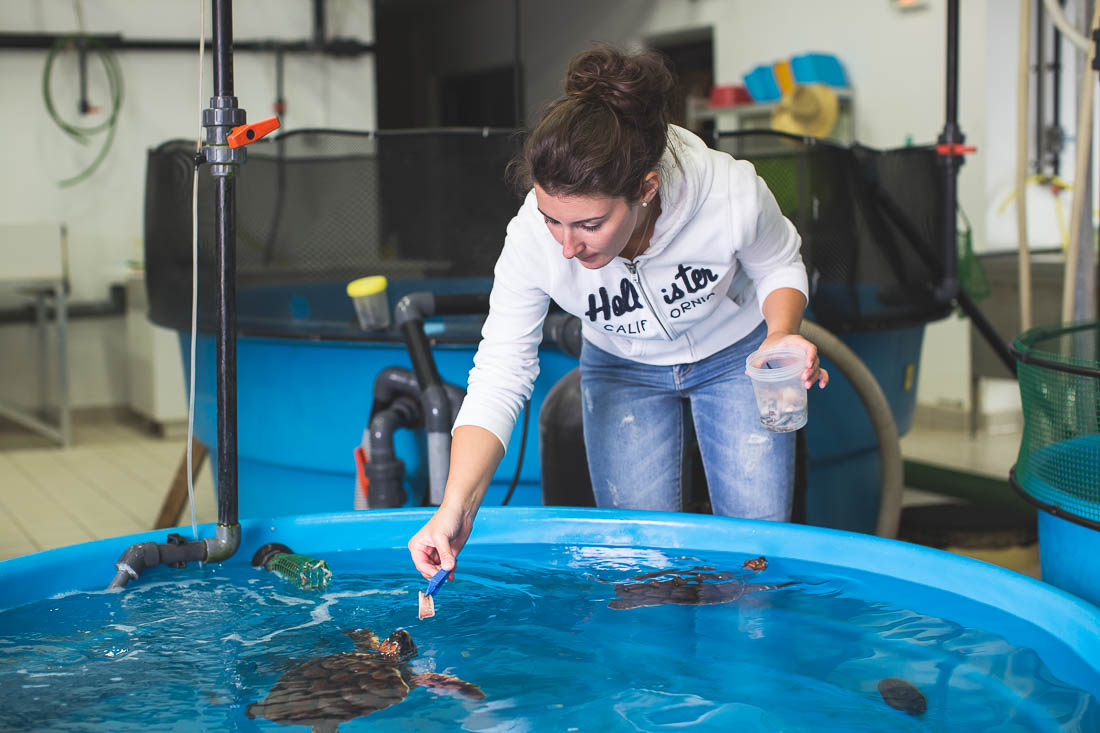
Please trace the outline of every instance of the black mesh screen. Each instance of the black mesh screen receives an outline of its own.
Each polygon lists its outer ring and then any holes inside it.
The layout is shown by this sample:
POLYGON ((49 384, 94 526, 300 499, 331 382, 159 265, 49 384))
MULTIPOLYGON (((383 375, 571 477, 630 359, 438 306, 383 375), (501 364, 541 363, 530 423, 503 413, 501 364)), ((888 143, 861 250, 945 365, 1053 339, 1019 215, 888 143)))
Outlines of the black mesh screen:
POLYGON ((932 290, 942 279, 943 183, 935 149, 915 146, 882 152, 858 146, 845 147, 768 132, 720 134, 717 146, 736 157, 751 161, 774 194, 784 214, 795 224, 803 239, 802 253, 811 279, 810 317, 836 332, 882 328, 893 328, 942 318, 950 312, 950 304, 938 303, 932 290))
MULTIPOLYGON (((490 277, 503 241, 506 225, 519 206, 517 197, 504 181, 504 170, 512 155, 515 137, 510 131, 459 130, 362 133, 331 131, 299 131, 249 145, 246 165, 240 166, 237 187, 236 256, 239 318, 242 327, 258 320, 270 321, 271 312, 249 313, 250 302, 270 310, 270 299, 249 299, 248 292, 258 290, 296 292, 304 285, 327 283, 340 290, 350 280, 367 275, 385 275, 395 281, 490 277)), ((146 280, 152 321, 173 328, 189 329, 191 261, 191 179, 194 142, 170 141, 149 152, 147 167, 145 225, 146 280)), ((214 183, 208 166, 201 167, 199 186, 199 323, 210 329, 214 322, 214 183)))
MULTIPOLYGON (((240 327, 332 336, 358 333, 351 306, 342 289, 348 281, 366 275, 387 275, 395 293, 416 289, 425 278, 450 292, 488 287, 507 224, 520 203, 503 178, 519 139, 511 131, 450 130, 369 133, 301 130, 252 144, 237 181, 237 314, 240 327)), ((835 146, 768 132, 721 134, 718 147, 753 163, 803 237, 803 253, 811 278, 810 316, 833 332, 898 327, 945 317, 950 309, 932 296, 941 273, 942 181, 935 150, 921 146, 885 151, 835 146)), ((145 222, 146 281, 152 321, 186 331, 190 321, 191 228, 191 181, 193 141, 170 141, 148 153, 145 222)), ((200 171, 199 210, 200 326, 214 328, 214 184, 206 165, 200 171)))

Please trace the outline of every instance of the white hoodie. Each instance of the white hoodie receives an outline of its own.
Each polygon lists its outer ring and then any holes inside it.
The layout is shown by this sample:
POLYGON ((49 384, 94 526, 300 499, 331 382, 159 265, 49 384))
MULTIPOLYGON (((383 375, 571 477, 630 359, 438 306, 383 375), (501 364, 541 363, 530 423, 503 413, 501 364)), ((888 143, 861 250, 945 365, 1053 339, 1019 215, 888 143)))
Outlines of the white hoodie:
POLYGON ((604 351, 631 360, 656 366, 697 362, 731 345, 753 331, 762 320, 760 305, 771 291, 786 287, 808 293, 806 271, 800 255, 800 238, 751 164, 710 148, 691 132, 672 126, 669 137, 680 165, 667 150, 662 160, 660 184, 661 210, 647 250, 632 261, 619 257, 595 271, 562 256, 562 248, 549 231, 532 190, 508 226, 503 250, 496 264, 488 314, 456 425, 477 425, 493 432, 505 447, 538 373, 538 348, 542 338, 542 326, 551 298, 565 311, 581 318, 583 338, 604 351))

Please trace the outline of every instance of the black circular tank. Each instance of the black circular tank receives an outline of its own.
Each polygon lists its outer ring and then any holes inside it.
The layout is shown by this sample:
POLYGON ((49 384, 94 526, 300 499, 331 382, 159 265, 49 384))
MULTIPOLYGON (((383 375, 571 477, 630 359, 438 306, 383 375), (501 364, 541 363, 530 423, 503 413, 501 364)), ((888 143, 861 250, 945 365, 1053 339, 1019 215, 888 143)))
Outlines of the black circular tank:
POLYGON ((584 443, 580 372, 579 366, 563 376, 548 392, 539 413, 539 428, 542 504, 550 506, 595 506, 584 443))

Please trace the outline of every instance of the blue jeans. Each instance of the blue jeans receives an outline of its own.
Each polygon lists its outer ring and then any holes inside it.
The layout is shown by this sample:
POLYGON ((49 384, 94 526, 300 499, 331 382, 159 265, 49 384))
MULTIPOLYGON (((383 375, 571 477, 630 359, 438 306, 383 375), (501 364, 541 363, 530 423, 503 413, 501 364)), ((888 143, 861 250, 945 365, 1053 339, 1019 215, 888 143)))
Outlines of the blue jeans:
POLYGON ((617 357, 585 342, 580 359, 584 437, 596 504, 601 507, 672 511, 681 511, 683 459, 690 427, 685 424, 683 402, 688 402, 706 476, 713 513, 755 519, 786 521, 790 519, 794 469, 795 433, 770 433, 761 426, 749 377, 744 373, 746 358, 767 336, 763 322, 754 332, 724 350, 695 363, 666 366, 648 365, 617 357))

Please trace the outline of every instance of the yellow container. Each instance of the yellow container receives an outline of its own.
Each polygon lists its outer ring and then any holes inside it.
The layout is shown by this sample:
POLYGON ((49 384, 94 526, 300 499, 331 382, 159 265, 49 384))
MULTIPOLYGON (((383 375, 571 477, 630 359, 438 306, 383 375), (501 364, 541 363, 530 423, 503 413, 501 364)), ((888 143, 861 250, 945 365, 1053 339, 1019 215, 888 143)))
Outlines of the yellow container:
POLYGON ((360 325, 364 330, 383 330, 390 327, 390 316, 387 292, 387 279, 383 276, 369 276, 352 281, 347 286, 347 295, 352 298, 360 325))
POLYGON ((786 94, 793 90, 795 83, 790 61, 784 60, 773 64, 773 72, 776 82, 781 94, 786 94))

